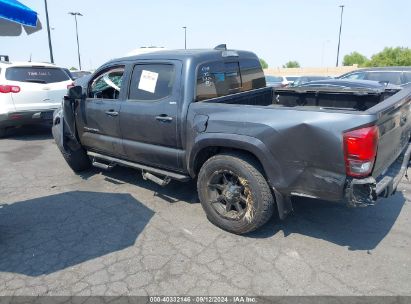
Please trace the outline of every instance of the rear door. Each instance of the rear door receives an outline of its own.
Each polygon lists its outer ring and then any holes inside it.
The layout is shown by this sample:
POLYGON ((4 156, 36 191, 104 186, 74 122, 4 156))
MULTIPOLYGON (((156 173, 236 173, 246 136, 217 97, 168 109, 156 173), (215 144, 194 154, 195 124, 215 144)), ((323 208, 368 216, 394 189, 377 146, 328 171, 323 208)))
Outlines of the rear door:
POLYGON ((36 66, 17 66, 7 68, 5 75, 7 83, 11 85, 15 85, 20 87, 20 92, 16 93, 12 93, 12 97, 14 105, 17 111, 49 110, 54 109, 61 105, 62 99, 67 91, 67 86, 71 84, 72 82, 68 75, 60 68, 36 66))
POLYGON ((181 61, 170 60, 164 61, 137 62, 132 68, 129 90, 127 98, 122 105, 120 116, 120 126, 123 138, 123 144, 127 158, 135 162, 151 165, 173 170, 178 170, 182 167, 178 160, 178 155, 181 150, 181 141, 178 135, 178 99, 180 95, 181 72, 182 66, 181 61))
POLYGON ((122 90, 124 83, 124 65, 114 65, 106 68, 96 74, 88 83, 86 99, 81 102, 81 123, 77 124, 83 129, 79 131, 82 143, 88 149, 97 151, 105 154, 118 156, 123 154, 122 149, 119 119, 119 114, 122 101, 125 95, 122 90))
POLYGON ((410 139, 411 123, 411 87, 408 87, 377 105, 366 111, 377 114, 378 119, 377 124, 379 128, 379 141, 376 161, 373 172, 373 176, 378 176, 389 166, 395 161, 408 143, 410 139))

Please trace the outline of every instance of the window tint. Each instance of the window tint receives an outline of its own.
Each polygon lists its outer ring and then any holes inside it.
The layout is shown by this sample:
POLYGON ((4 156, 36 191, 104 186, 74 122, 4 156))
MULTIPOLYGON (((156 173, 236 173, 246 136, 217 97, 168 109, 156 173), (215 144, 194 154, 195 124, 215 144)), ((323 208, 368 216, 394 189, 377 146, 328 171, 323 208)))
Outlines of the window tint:
POLYGON ((118 99, 120 93, 124 71, 124 66, 118 66, 113 68, 110 68, 100 73, 91 80, 89 85, 89 89, 88 98, 114 99, 118 99))
POLYGON ((265 87, 266 83, 263 70, 262 69, 258 59, 244 59, 240 60, 240 66, 242 82, 242 87, 241 91, 245 91, 260 88, 265 87))
POLYGON ((242 84, 239 66, 238 62, 230 62, 226 63, 218 61, 218 62, 207 63, 199 66, 197 77, 197 100, 203 100, 217 97, 239 92, 241 88, 242 84))
POLYGON ((391 84, 400 85, 401 83, 401 72, 368 72, 367 75, 367 80, 381 81, 390 83, 391 84))
POLYGON ((142 101, 153 101, 161 99, 171 95, 175 79, 175 67, 171 64, 143 64, 135 66, 132 75, 130 90, 128 99, 142 101))
POLYGON ((11 67, 6 69, 6 74, 5 76, 7 80, 23 82, 44 83, 46 84, 60 82, 70 80, 70 76, 60 68, 38 67, 11 67))
POLYGON ((352 73, 354 74, 350 74, 341 78, 345 79, 362 80, 365 78, 366 74, 364 73, 352 73))
POLYGON ((404 84, 406 84, 411 83, 411 72, 404 72, 404 84))

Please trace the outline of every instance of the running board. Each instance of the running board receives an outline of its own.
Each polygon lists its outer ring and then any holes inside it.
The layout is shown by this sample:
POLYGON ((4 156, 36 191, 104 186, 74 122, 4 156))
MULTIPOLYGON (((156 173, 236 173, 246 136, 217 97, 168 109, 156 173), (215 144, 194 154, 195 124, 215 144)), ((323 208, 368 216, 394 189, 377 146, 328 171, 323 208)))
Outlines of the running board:
POLYGON ((93 166, 98 168, 100 169, 107 170, 107 171, 111 170, 114 166, 113 164, 107 164, 96 161, 93 158, 92 164, 93 166))
POLYGON ((104 155, 97 153, 89 151, 87 151, 87 155, 88 155, 94 158, 103 160, 107 161, 111 164, 116 164, 125 166, 146 171, 167 177, 168 177, 175 180, 182 181, 182 182, 187 181, 191 179, 188 175, 185 175, 156 168, 124 160, 109 156, 104 155))

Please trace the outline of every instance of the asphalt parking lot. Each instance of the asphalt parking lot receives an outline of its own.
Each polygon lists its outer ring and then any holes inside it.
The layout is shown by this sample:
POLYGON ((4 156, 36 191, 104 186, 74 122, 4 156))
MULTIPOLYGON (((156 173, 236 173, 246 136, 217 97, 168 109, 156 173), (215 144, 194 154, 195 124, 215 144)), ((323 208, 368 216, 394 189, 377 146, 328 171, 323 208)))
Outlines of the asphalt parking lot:
POLYGON ((74 175, 61 156, 47 128, 39 127, 28 127, 11 131, 9 137, 0 141, 0 295, 328 295, 411 295, 411 186, 404 178, 396 195, 371 208, 349 209, 345 206, 305 199, 295 200, 295 213, 283 222, 273 219, 259 231, 245 236, 232 235, 217 228, 208 222, 198 201, 194 182, 185 184, 173 182, 164 188, 142 179, 139 172, 123 168, 115 168, 112 172, 91 171, 80 176, 74 175))

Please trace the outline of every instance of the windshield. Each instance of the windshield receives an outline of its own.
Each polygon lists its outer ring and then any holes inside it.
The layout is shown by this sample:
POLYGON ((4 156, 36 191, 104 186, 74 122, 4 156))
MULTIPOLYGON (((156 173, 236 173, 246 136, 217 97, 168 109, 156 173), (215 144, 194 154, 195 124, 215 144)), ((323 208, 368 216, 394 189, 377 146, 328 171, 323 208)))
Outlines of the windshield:
POLYGON ((266 76, 266 82, 281 82, 283 81, 282 77, 274 76, 266 76))

